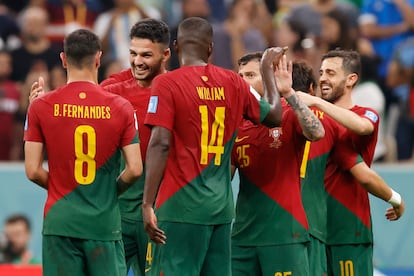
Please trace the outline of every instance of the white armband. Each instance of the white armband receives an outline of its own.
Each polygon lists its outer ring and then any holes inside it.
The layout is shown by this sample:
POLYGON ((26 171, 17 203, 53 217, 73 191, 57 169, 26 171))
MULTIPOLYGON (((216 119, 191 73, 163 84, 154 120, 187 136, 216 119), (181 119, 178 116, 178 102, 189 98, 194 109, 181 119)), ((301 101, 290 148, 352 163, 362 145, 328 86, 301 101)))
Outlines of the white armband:
POLYGON ((402 199, 401 200, 401 195, 397 192, 392 189, 391 188, 392 194, 392 195, 390 199, 388 201, 391 205, 396 207, 400 206, 402 199))

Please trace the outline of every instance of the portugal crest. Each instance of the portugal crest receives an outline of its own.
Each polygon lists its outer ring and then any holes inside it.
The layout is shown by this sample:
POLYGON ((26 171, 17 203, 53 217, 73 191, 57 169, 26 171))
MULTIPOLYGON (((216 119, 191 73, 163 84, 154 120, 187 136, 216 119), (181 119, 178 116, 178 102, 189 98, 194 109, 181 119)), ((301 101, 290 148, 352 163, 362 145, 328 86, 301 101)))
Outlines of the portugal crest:
POLYGON ((269 137, 272 137, 273 139, 273 140, 269 145, 269 147, 274 148, 278 148, 281 146, 282 142, 280 141, 280 137, 282 134, 282 128, 280 127, 277 127, 269 129, 269 137))

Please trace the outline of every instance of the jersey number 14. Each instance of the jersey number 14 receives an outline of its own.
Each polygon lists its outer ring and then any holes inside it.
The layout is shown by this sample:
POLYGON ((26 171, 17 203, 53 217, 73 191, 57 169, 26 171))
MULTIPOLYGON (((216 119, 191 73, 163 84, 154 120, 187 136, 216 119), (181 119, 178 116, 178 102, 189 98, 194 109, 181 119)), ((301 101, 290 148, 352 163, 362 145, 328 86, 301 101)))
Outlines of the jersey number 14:
POLYGON ((224 141, 224 129, 225 111, 225 107, 216 107, 215 112, 214 121, 211 126, 211 130, 210 127, 208 117, 208 109, 207 105, 199 105, 199 110, 201 117, 201 151, 200 164, 204 165, 208 165, 208 154, 210 153, 215 154, 215 158, 214 163, 218 167, 221 163, 221 157, 224 152, 223 139, 224 141))

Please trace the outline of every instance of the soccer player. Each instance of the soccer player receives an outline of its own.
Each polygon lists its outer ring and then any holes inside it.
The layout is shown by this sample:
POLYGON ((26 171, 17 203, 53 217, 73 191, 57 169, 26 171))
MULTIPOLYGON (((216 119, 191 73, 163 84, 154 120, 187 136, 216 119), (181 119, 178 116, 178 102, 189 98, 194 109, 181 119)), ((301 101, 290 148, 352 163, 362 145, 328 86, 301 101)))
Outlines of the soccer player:
MULTIPOLYGON (((376 173, 369 168, 372 161, 375 146, 379 120, 378 114, 374 110, 354 105, 351 98, 352 89, 357 82, 360 65, 359 55, 352 51, 334 50, 323 56, 320 72, 321 99, 301 93, 301 99, 309 105, 315 106, 341 124, 348 128, 339 140, 334 134, 343 131, 336 126, 325 127, 327 134, 325 139, 311 145, 307 157, 312 163, 313 169, 308 169, 303 185, 303 200, 311 226, 311 233, 322 243, 326 238, 327 248, 327 265, 328 275, 339 275, 352 272, 356 275, 373 275, 372 255, 373 251, 373 242, 368 192, 382 199, 391 203, 392 207, 387 209, 386 217, 391 220, 397 220, 404 211, 404 204, 399 194, 391 189, 376 173), (315 207, 315 198, 320 202, 325 201, 324 196, 327 202, 326 209, 315 207), (319 184, 323 178, 327 196, 319 184), (327 221, 323 219, 323 213, 327 213, 327 221), (336 147, 332 154, 328 157, 333 147, 336 147)), ((314 249, 321 248, 316 241, 314 249)), ((328 118, 323 121, 326 126, 328 118)))
POLYGON ((146 158, 146 175, 142 208, 145 228, 151 240, 156 243, 152 257, 152 266, 148 267, 147 275, 231 275, 230 254, 230 228, 234 210, 231 187, 230 156, 237 129, 245 115, 256 123, 262 122, 273 128, 280 124, 282 110, 279 95, 275 87, 269 86, 269 77, 273 78, 272 62, 279 60, 284 51, 280 48, 271 48, 266 51, 261 68, 264 74, 267 101, 263 100, 258 101, 250 92, 249 85, 234 72, 207 63, 212 51, 212 27, 206 20, 192 16, 182 21, 179 26, 175 47, 182 68, 156 77, 152 85, 151 96, 145 123, 152 126, 151 136, 146 158), (155 201, 156 216, 153 208, 155 201))
POLYGON ((60 55, 63 65, 67 70, 67 84, 33 101, 29 107, 25 130, 25 165, 27 178, 49 191, 44 212, 43 239, 43 275, 126 275, 126 269, 122 242, 120 212, 117 197, 136 181, 142 172, 142 163, 138 138, 136 116, 130 103, 121 97, 110 94, 97 85, 97 75, 102 52, 99 38, 90 31, 81 29, 70 33, 64 40, 64 52, 60 55), (42 167, 44 147, 48 156, 48 171, 42 167), (125 169, 119 174, 121 150, 125 161, 125 169))
MULTIPOLYGON (((169 28, 165 22, 154 19, 143 19, 134 24, 130 31, 130 68, 110 76, 100 84, 106 90, 113 93, 118 94, 130 101, 137 113, 141 152, 144 161, 151 130, 144 123, 151 91, 151 83, 155 76, 166 72, 166 63, 170 56, 169 42, 170 38, 169 28)), ((143 193, 144 179, 144 175, 124 193, 119 198, 121 214, 123 240, 125 251, 125 256, 128 270, 131 266, 134 276, 145 275, 146 252, 148 241, 148 237, 143 226, 141 206, 143 193)), ((39 83, 35 83, 32 87, 31 97, 35 97, 39 92, 42 93, 39 83)))
MULTIPOLYGON (((300 101, 292 89, 292 63, 286 64, 286 56, 283 56, 282 61, 276 68, 277 88, 288 104, 285 104, 281 126, 270 129, 245 120, 239 129, 232 155, 232 161, 238 169, 240 180, 240 189, 236 205, 236 216, 232 232, 232 275, 310 275, 307 249, 308 237, 308 225, 305 212, 301 202, 299 169, 304 146, 307 139, 314 141, 321 139, 324 135, 324 130, 316 115, 300 101)), ((263 97, 259 64, 261 57, 261 53, 246 54, 239 59, 239 74, 263 97)))
MULTIPOLYGON (((129 56, 131 68, 111 76, 100 84, 106 90, 118 94, 127 99, 131 102, 137 114, 141 148, 143 161, 145 160, 147 148, 151 132, 151 129, 144 123, 151 91, 152 80, 157 76, 166 72, 166 63, 170 56, 169 42, 170 36, 168 25, 162 21, 154 19, 145 19, 137 22, 130 30, 130 43, 129 56)), ((141 206, 143 194, 144 182, 145 177, 140 177, 138 181, 119 198, 122 221, 122 231, 125 250, 125 256, 128 268, 131 267, 135 276, 144 275, 145 273, 146 254, 148 242, 148 237, 145 231, 143 223, 141 206)))

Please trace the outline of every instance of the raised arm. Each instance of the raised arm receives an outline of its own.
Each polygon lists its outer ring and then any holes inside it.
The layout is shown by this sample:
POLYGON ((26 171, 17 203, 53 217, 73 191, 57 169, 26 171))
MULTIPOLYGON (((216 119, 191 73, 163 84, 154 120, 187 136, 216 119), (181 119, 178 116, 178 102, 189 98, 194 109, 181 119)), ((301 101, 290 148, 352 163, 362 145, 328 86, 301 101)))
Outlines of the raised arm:
POLYGON ((356 165, 350 169, 350 172, 366 191, 379 198, 391 204, 393 206, 387 209, 385 215, 388 220, 396 220, 400 218, 403 214, 405 210, 405 206, 404 202, 399 194, 389 187, 385 181, 374 171, 370 168, 369 168, 365 162, 361 162, 356 165))
POLYGON ((283 49, 279 47, 275 47, 271 48, 268 48, 263 54, 262 58, 260 62, 260 68, 264 89, 264 96, 265 100, 269 103, 270 107, 270 111, 264 119, 262 123, 269 127, 275 127, 280 126, 282 118, 282 105, 280 99, 280 95, 277 88, 275 79, 274 74, 274 66, 273 64, 278 62, 286 49, 283 49))
POLYGON ((297 92, 300 98, 306 105, 310 106, 314 106, 320 109, 346 128, 359 135, 369 135, 374 131, 374 127, 373 123, 369 120, 360 116, 353 112, 344 108, 335 105, 318 97, 307 94, 302 92, 297 92))
POLYGON ((282 59, 280 59, 279 63, 276 67, 275 73, 274 73, 276 81, 277 87, 281 94, 286 100, 295 112, 304 135, 308 140, 312 141, 316 141, 324 137, 325 133, 324 127, 320 121, 312 111, 301 101, 292 87, 292 62, 287 63, 286 55, 283 55, 282 59))
POLYGON ((142 206, 144 225, 145 229, 151 240, 159 244, 165 244, 166 237, 164 233, 157 225, 157 220, 153 208, 157 192, 164 173, 170 147, 171 131, 165 128, 157 126, 154 126, 151 132, 151 136, 147 150, 146 165, 146 174, 144 187, 143 202, 142 206))

